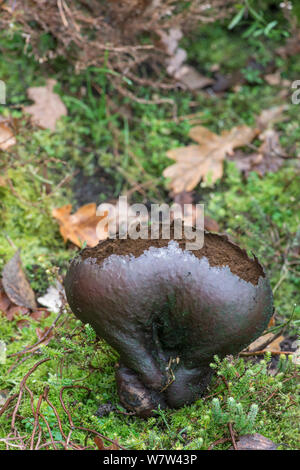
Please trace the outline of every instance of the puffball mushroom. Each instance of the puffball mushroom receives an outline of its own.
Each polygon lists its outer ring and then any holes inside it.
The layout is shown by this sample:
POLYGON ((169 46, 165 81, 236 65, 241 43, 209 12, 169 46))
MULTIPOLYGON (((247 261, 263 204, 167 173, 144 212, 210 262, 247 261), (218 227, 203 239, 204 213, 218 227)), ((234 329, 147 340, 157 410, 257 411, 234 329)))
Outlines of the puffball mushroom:
POLYGON ((216 354, 221 358, 229 354, 236 354, 258 337, 267 326, 273 311, 273 299, 269 282, 258 260, 249 258, 246 252, 228 240, 226 236, 205 232, 203 249, 191 251, 185 249, 186 240, 170 240, 118 239, 101 241, 95 248, 86 248, 72 261, 65 280, 66 295, 71 309, 78 318, 93 327, 99 337, 107 341, 119 354, 120 358, 116 374, 117 388, 121 403, 127 408, 144 417, 150 416, 157 406, 177 408, 195 401, 206 389, 213 373, 209 365, 216 354))

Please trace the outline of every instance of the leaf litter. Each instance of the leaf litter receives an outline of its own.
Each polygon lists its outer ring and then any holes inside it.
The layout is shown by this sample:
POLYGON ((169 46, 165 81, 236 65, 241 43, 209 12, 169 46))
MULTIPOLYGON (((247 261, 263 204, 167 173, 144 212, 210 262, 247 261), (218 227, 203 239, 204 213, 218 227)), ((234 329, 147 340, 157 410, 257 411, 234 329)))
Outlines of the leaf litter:
POLYGON ((270 171, 274 172, 278 170, 287 156, 281 146, 279 140, 279 134, 272 128, 275 123, 284 119, 283 112, 287 109, 287 105, 281 105, 262 111, 256 120, 256 124, 254 128, 244 125, 234 127, 230 130, 223 131, 219 135, 202 126, 195 126, 190 129, 189 135, 198 145, 190 145, 169 150, 166 155, 177 162, 166 168, 163 173, 164 177, 170 179, 169 186, 174 194, 192 191, 201 180, 212 186, 223 176, 224 162, 227 158, 236 162, 238 167, 247 177, 250 171, 255 171, 261 176, 270 171), (258 150, 247 155, 235 149, 249 145, 258 136, 262 142, 258 150))

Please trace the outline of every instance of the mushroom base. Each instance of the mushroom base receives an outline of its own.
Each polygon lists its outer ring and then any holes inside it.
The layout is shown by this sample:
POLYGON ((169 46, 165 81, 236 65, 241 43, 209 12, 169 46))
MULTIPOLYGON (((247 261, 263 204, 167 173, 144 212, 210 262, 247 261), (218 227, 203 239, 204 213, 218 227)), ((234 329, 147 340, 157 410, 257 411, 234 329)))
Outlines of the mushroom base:
POLYGON ((190 370, 183 367, 180 367, 166 385, 159 391, 155 390, 144 384, 136 373, 123 365, 119 365, 116 374, 117 389, 121 404, 127 409, 134 412, 138 415, 146 418, 154 414, 157 408, 164 409, 168 407, 175 408, 190 404, 197 400, 205 391, 210 382, 213 373, 212 369, 206 366, 199 368, 190 370))

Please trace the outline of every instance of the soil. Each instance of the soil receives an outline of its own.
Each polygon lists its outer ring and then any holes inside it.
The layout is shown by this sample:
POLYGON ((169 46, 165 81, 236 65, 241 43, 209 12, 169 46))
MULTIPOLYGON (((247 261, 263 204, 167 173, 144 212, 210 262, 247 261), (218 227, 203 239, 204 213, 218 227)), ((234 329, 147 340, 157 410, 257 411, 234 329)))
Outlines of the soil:
MULTIPOLYGON (((226 236, 205 232, 203 249, 197 250, 193 250, 193 254, 199 259, 205 256, 208 260, 211 266, 229 266, 232 273, 237 275, 242 279, 253 284, 257 285, 260 276, 265 277, 263 269, 256 259, 250 259, 246 252, 233 243, 229 242, 226 236)), ((108 239, 99 243, 96 247, 84 249, 81 253, 81 259, 96 258, 98 264, 102 264, 103 260, 112 254, 119 255, 132 255, 136 257, 140 256, 143 252, 151 247, 162 247, 167 246, 170 240, 161 238, 155 240, 151 239, 134 239, 108 239)), ((181 249, 185 251, 185 245, 188 240, 183 235, 183 239, 177 240, 181 249)), ((174 239, 173 229, 171 228, 171 239, 174 239)))
POLYGON ((94 174, 90 176, 85 174, 83 170, 78 171, 74 180, 73 186, 74 198, 76 202, 75 207, 77 209, 83 205, 92 202, 99 204, 104 201, 100 199, 100 195, 105 195, 105 201, 111 199, 114 194, 114 182, 112 178, 104 172, 102 168, 97 168, 94 173, 94 174))

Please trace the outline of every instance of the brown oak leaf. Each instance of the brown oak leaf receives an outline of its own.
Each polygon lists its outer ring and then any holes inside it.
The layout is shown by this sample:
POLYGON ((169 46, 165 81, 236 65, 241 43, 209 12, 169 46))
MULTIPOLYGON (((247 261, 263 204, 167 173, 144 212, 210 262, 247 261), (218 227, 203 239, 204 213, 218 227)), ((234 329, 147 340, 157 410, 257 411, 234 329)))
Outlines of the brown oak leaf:
POLYGON ((84 242, 91 247, 96 246, 99 241, 99 237, 97 236, 96 229, 98 222, 106 216, 96 216, 96 203, 90 203, 81 207, 73 214, 71 215, 72 205, 68 204, 59 208, 54 208, 51 215, 59 221, 60 227, 60 232, 65 242, 68 240, 80 248, 84 242))
POLYGON ((228 131, 223 131, 219 136, 203 126, 196 126, 191 129, 189 135, 199 145, 191 145, 170 150, 166 153, 168 157, 177 160, 175 164, 165 169, 163 174, 166 178, 170 178, 170 186, 175 194, 185 191, 191 191, 198 183, 201 179, 212 184, 222 177, 223 173, 223 163, 227 155, 232 155, 235 148, 244 146, 250 143, 258 133, 258 129, 253 129, 245 125, 235 127, 228 131))

